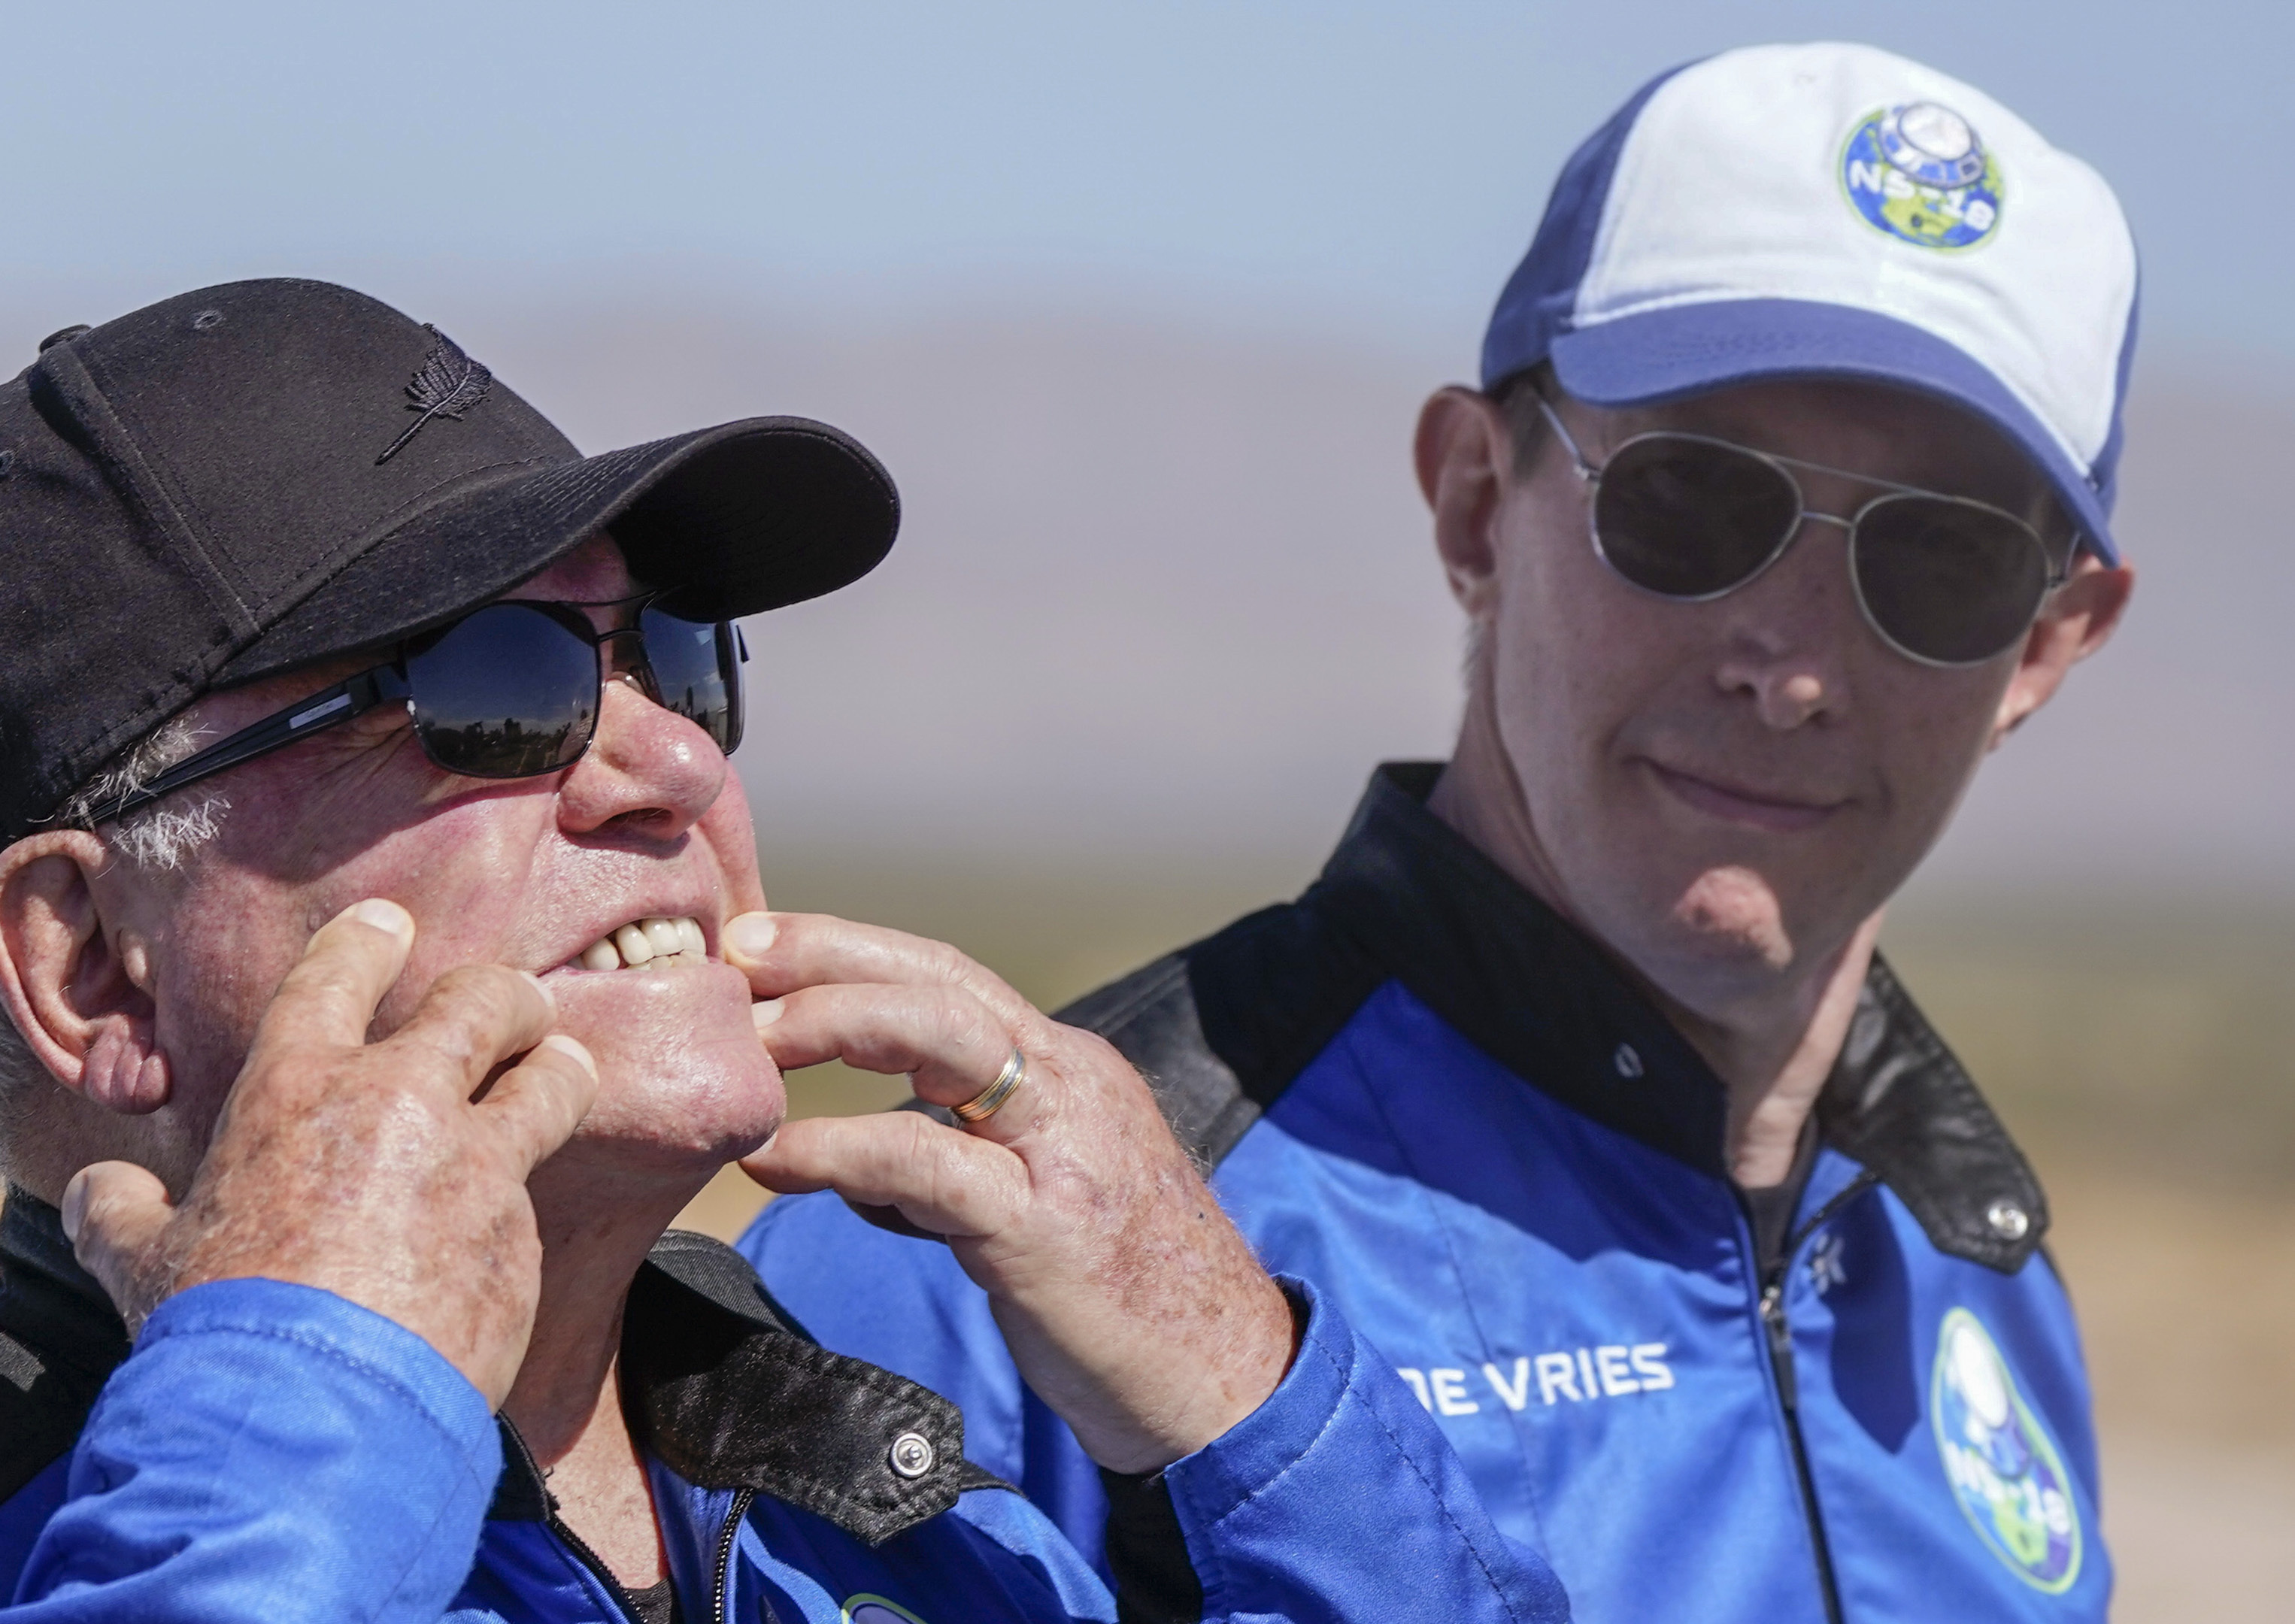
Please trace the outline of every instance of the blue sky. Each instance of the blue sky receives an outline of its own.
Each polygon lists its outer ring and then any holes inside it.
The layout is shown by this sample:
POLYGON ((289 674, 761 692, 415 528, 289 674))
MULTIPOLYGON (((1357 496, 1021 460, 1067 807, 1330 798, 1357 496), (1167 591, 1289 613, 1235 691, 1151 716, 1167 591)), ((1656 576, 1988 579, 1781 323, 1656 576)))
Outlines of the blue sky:
POLYGON ((2 11, 8 132, 0 164, 0 297, 88 302, 78 320, 198 282, 286 270, 336 276, 404 300, 454 282, 754 286, 766 298, 852 307, 982 296, 1145 303, 1466 355, 1564 153, 1639 80, 1672 62, 1737 42, 1847 35, 1919 54, 2005 100, 2119 186, 2144 245, 2152 349, 2268 372, 2295 355, 2295 308, 2280 287, 2295 247, 2295 211, 2278 193, 2295 131, 2282 79, 2295 48, 2295 6, 2188 0, 2177 5, 1953 0, 1865 8, 1800 0, 1607 0, 1599 5, 1186 0, 1135 4, 843 0, 833 5, 412 0, 359 6, 224 0, 201 6, 12 1, 2 11))

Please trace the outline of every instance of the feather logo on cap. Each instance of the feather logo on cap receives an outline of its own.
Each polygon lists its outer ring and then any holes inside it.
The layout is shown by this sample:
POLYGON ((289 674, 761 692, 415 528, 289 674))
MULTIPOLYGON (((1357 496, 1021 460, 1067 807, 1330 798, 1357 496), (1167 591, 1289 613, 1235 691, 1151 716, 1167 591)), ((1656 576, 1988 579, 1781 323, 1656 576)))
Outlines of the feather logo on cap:
POLYGON ((493 376, 486 367, 472 359, 448 337, 426 322, 425 329, 437 340, 407 386, 408 409, 422 414, 376 459, 376 467, 385 463, 408 445, 426 425, 437 416, 457 420, 486 398, 492 387, 493 376))

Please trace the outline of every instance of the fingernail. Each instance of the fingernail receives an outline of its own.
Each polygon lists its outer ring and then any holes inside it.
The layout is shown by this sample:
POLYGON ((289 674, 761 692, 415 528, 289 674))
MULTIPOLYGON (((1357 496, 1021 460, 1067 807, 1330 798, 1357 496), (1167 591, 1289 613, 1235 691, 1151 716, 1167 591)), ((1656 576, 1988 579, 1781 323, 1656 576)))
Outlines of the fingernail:
POLYGON ((722 937, 730 951, 753 959, 763 957, 772 947, 778 933, 777 923, 772 915, 763 912, 753 912, 736 917, 724 926, 722 937))
POLYGON ((88 1179, 84 1171, 74 1175, 68 1184, 61 1205, 61 1220, 68 1239, 76 1245, 78 1236, 84 1221, 87 1196, 88 1179))
POLYGON ((371 898, 357 902, 346 911, 349 917, 397 937, 404 943, 411 943, 414 934, 414 923, 410 913, 399 904, 385 899, 371 898))
POLYGON ((554 997, 548 985, 540 976, 529 972, 519 972, 542 997, 546 1006, 554 1016, 555 1011, 554 997))
POLYGON ((784 1000, 774 999, 758 1001, 752 1006, 753 1026, 761 1032, 780 1019, 784 1012, 784 1000))
POLYGON ((583 1067, 594 1081, 598 1076, 598 1068, 594 1058, 587 1049, 576 1040, 565 1034, 553 1032, 545 1037, 539 1047, 547 1048, 567 1055, 583 1067))

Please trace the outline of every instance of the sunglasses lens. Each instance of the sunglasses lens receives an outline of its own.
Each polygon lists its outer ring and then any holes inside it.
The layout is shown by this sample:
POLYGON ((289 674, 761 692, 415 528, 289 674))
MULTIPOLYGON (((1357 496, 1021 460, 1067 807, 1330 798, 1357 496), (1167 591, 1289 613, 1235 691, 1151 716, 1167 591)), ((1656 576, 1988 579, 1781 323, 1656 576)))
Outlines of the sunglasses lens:
POLYGON ((451 626, 437 640, 408 652, 406 667, 419 734, 430 760, 449 771, 481 778, 504 779, 547 774, 580 757, 594 732, 599 697, 597 651, 543 610, 514 602, 489 605, 451 626))
POLYGON ((1946 665, 1981 663, 2012 648, 2026 633, 2047 591, 2050 566, 2036 535, 2005 513, 1921 495, 1888 498, 1866 510, 1858 521, 1854 540, 1854 571, 1858 592, 1875 626, 1907 653, 1946 665))
POLYGON ((731 623, 687 619, 650 605, 641 613, 640 624, 645 652, 659 704, 699 725, 728 755, 738 746, 741 734, 740 691, 731 623))
POLYGON ((1785 472, 1745 451, 1693 438, 1661 434, 1629 440, 1604 468, 1595 500, 1595 530, 1603 556, 1621 576, 1644 589, 1673 598, 1699 599, 1726 592, 1758 573, 1792 534, 1799 521, 1800 494, 1785 472))

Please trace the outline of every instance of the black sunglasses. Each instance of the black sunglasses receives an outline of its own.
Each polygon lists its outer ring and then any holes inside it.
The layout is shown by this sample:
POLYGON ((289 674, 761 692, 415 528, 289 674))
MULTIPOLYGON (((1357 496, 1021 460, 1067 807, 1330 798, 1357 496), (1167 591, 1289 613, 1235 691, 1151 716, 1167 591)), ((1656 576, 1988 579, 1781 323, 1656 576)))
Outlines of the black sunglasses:
POLYGON ((104 811, 107 822, 205 778, 397 700, 404 701, 425 755, 445 771, 500 780, 550 774, 570 765, 585 754, 594 737, 610 642, 634 639, 637 651, 627 668, 647 698, 698 724, 729 755, 741 740, 742 712, 739 667, 748 657, 739 630, 729 621, 698 621, 676 614, 655 593, 606 604, 500 600, 403 645, 389 661, 306 697, 190 757, 104 811), (600 632, 593 630, 584 608, 634 607, 633 624, 600 632))
POLYGON ((2047 595, 2068 575, 2070 548, 2052 551, 2031 524, 1998 508, 1687 433, 1660 430, 1632 437, 1599 467, 1588 462, 1552 406, 1540 395, 1536 403, 1568 452, 1579 478, 1592 488, 1590 523, 1595 550, 1614 573, 1633 585, 1679 602, 1714 600, 1751 582, 1783 554, 1808 519, 1845 529, 1852 582, 1864 618, 1888 645, 1917 663, 1947 667, 1981 665, 2013 647, 2028 632, 2047 595), (1794 469, 1857 480, 1884 492, 1846 518, 1808 510, 1794 469))

